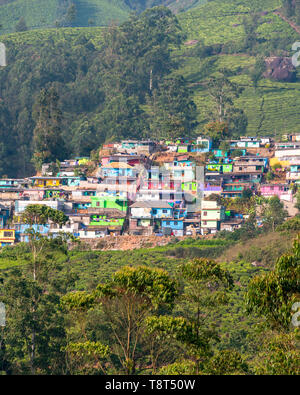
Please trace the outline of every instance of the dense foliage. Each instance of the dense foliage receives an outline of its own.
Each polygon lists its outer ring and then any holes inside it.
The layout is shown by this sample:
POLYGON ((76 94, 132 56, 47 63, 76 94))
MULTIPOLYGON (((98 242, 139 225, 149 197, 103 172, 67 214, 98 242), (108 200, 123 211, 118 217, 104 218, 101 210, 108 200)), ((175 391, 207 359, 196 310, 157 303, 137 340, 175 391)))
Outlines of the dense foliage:
MULTIPOLYGON (((274 271, 239 260, 220 264, 211 259, 211 255, 218 256, 231 248, 235 250, 237 245, 222 239, 205 240, 189 239, 162 247, 129 251, 90 251, 80 244, 70 252, 64 238, 53 239, 41 238, 30 232, 29 243, 2 249, 0 256, 1 277, 0 294, 7 307, 7 324, 1 334, 0 368, 7 373, 28 374, 110 374, 114 373, 157 374, 297 374, 299 368, 297 348, 299 340, 291 324, 292 306, 299 291, 299 272, 298 268, 299 242, 295 243, 293 251, 282 256, 276 263, 274 271), (198 257, 194 258, 187 252, 193 248, 198 251, 198 257), (177 249, 185 250, 187 254, 171 255, 177 249), (269 293, 276 293, 275 300, 269 293)), ((38 207, 32 207, 28 213, 30 223, 42 223, 44 213, 38 213, 38 207)), ((268 266, 273 269, 275 256, 269 256, 268 266)))
POLYGON ((4 99, 0 105, 1 145, 1 173, 10 176, 14 175, 21 176, 28 175, 33 169, 31 160, 34 152, 34 162, 37 169, 43 161, 49 162, 55 159, 63 159, 69 155, 88 155, 90 151, 106 141, 129 137, 147 137, 161 134, 168 137, 191 134, 195 123, 195 106, 190 98, 190 93, 183 78, 169 78, 170 73, 178 66, 171 56, 171 47, 179 47, 184 37, 176 18, 168 8, 156 7, 143 13, 140 17, 134 16, 119 27, 111 27, 92 39, 88 32, 81 31, 73 35, 68 31, 49 31, 42 41, 34 33, 25 32, 24 40, 19 41, 19 35, 8 37, 3 40, 7 46, 8 58, 8 66, 0 70, 0 85, 1 95, 4 99), (143 108, 147 103, 148 111, 143 108), (180 98, 178 104, 175 98, 180 98))

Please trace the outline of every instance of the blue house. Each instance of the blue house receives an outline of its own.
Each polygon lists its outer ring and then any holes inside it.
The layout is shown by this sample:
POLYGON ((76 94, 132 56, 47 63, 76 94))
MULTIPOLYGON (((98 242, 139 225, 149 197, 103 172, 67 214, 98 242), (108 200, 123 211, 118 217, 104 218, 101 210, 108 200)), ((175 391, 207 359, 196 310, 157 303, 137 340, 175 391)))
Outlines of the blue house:
POLYGON ((162 230, 163 234, 176 235, 180 236, 184 234, 183 233, 184 225, 183 220, 172 219, 168 220, 163 219, 165 220, 162 220, 162 230))
POLYGON ((106 165, 101 168, 102 174, 104 177, 108 178, 113 177, 111 178, 118 177, 135 177, 136 175, 136 171, 133 167, 128 164, 124 162, 113 162, 111 163, 106 165))
POLYGON ((20 181, 22 181, 23 180, 13 179, 0 179, 0 187, 1 189, 18 188, 16 187, 20 186, 20 181))
POLYGON ((156 219, 171 218, 173 217, 173 209, 168 203, 164 203, 159 201, 160 202, 152 202, 150 203, 152 207, 151 214, 152 218, 156 219))
POLYGON ((80 180, 84 180, 86 179, 82 177, 68 176, 64 176, 63 178, 62 185, 73 186, 79 186, 80 184, 80 180))
POLYGON ((30 228, 33 228, 35 232, 37 232, 43 235, 43 236, 47 236, 49 235, 50 225, 48 224, 44 225, 40 225, 34 224, 35 225, 23 224, 16 224, 15 227, 15 233, 16 241, 23 242, 29 242, 29 237, 26 233, 28 232, 30 228))

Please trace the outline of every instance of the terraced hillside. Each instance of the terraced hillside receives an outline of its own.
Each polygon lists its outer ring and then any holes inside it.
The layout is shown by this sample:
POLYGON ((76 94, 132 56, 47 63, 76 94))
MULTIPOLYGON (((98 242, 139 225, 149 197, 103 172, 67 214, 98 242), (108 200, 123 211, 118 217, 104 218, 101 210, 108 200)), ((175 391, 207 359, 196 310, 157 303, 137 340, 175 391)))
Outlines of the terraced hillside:
POLYGON ((201 40, 206 45, 222 45, 223 49, 220 54, 202 60, 193 53, 195 45, 188 45, 177 54, 182 60, 182 67, 180 71, 189 81, 194 91, 194 97, 199 109, 199 120, 202 124, 208 121, 207 115, 211 104, 203 84, 211 76, 217 74, 220 69, 225 67, 230 70, 232 75, 231 79, 245 88, 243 94, 235 103, 238 107, 243 108, 248 118, 248 133, 252 135, 278 135, 287 132, 299 131, 300 105, 300 78, 299 69, 297 81, 292 83, 277 82, 262 78, 255 90, 251 82, 249 74, 256 60, 256 56, 252 56, 239 50, 245 37, 243 25, 243 18, 247 17, 251 12, 259 12, 261 21, 257 31, 261 43, 259 47, 260 54, 265 57, 273 55, 272 44, 280 40, 282 48, 281 55, 291 57, 294 53, 291 49, 293 43, 300 40, 299 34, 285 21, 278 15, 273 12, 282 6, 281 0, 272 0, 228 1, 215 0, 178 16, 183 29, 187 35, 187 44, 201 40))
MULTIPOLYGON (((278 82, 261 77, 256 87, 251 79, 251 73, 258 55, 265 57, 274 55, 292 57, 292 43, 299 41, 299 33, 282 17, 281 0, 267 0, 263 2, 256 0, 213 0, 209 2, 200 1, 196 3, 189 1, 182 3, 187 7, 194 7, 188 11, 178 13, 179 22, 186 37, 181 48, 173 51, 172 56, 179 62, 179 69, 172 72, 185 76, 197 106, 199 125, 194 133, 200 134, 205 123, 211 120, 212 103, 207 91, 206 83, 211 76, 218 75, 221 69, 226 68, 230 73, 230 79, 245 89, 242 94, 235 102, 235 106, 244 110, 248 118, 247 135, 269 135, 278 136, 286 132, 297 132, 300 115, 300 76, 298 67, 296 82, 278 82), (251 52, 244 48, 245 37, 244 18, 249 18, 253 12, 258 12, 260 17, 256 32, 257 40, 255 48, 251 52), (209 54, 199 51, 199 45, 214 50, 209 54)), ((0 174, 24 176, 31 170, 32 137, 35 124, 32 118, 32 106, 40 90, 48 84, 54 84, 61 95, 61 106, 64 118, 63 130, 66 141, 72 141, 73 146, 82 133, 99 134, 99 145, 111 135, 103 131, 102 125, 108 125, 102 120, 107 116, 109 120, 113 111, 110 107, 106 109, 101 92, 102 84, 97 65, 103 28, 92 25, 87 27, 36 29, 25 32, 1 35, 0 40, 7 45, 8 67, 0 70, 0 88, 2 100, 0 108, 0 122, 2 122, 0 141, 4 148, 0 162, 3 169, 0 174), (94 81, 100 78, 96 89, 94 81), (18 144, 18 153, 14 148, 18 144)), ((55 7, 62 4, 60 0, 17 0, 13 1, 1 0, 0 5, 1 12, 7 7, 21 5, 25 7, 20 15, 25 15, 30 10, 32 18, 25 21, 35 27, 33 15, 47 14, 43 23, 51 25, 51 19, 56 17, 56 13, 51 13, 55 7), (34 2, 37 8, 29 8, 34 2)), ((110 13, 113 5, 123 4, 124 18, 129 6, 133 8, 134 0, 115 0, 115 3, 110 2, 110 13)), ((128 124, 124 130, 124 137, 128 137, 130 127, 136 129, 136 125, 130 121, 127 111, 121 111, 128 124)), ((179 2, 166 0, 164 3, 179 10, 179 2)), ((141 101, 142 110, 148 115, 152 111, 141 101)), ((119 123, 115 120, 111 130, 120 131, 119 123)), ((141 78, 147 79, 148 75, 141 69, 141 78)), ((92 0, 95 7, 101 1, 92 0)), ((91 8, 91 12, 96 16, 96 11, 91 8)), ((140 5, 151 3, 140 1, 140 5)), ((88 11, 84 18, 89 19, 88 11)), ((95 142, 94 137, 88 145, 95 142)), ((158 2, 150 0, 152 5, 158 2)), ((92 5, 91 0, 85 3, 92 5)), ((0 21, 4 20, 0 13, 0 21)))

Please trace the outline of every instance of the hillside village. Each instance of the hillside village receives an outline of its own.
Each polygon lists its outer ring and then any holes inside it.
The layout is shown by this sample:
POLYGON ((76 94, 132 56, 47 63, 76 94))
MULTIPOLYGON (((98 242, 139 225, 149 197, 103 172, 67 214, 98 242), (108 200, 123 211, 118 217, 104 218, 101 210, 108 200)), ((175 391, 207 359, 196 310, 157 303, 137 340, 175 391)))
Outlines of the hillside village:
MULTIPOLYGON (((294 206, 297 185, 300 181, 300 135, 285 135, 279 143, 270 138, 242 137, 238 140, 227 140, 225 146, 216 148, 211 139, 201 136, 194 140, 179 139, 175 142, 167 141, 138 141, 130 140, 112 144, 104 144, 99 153, 99 157, 96 161, 89 158, 77 158, 54 164, 44 164, 41 174, 23 179, 0 179, 0 241, 2 247, 29 240, 28 231, 31 227, 42 235, 58 236, 61 232, 71 234, 77 239, 92 244, 107 236, 182 237, 201 236, 205 237, 223 230, 230 231, 240 228, 250 215, 227 209, 220 203, 220 198, 234 199, 253 195, 267 198, 276 195, 283 203, 290 217, 296 215, 297 211, 294 206), (50 221, 44 224, 31 224, 22 222, 22 214, 30 205, 44 205, 63 212, 69 218, 64 225, 50 221)), ((262 222, 262 218, 256 217, 258 227, 262 222)))

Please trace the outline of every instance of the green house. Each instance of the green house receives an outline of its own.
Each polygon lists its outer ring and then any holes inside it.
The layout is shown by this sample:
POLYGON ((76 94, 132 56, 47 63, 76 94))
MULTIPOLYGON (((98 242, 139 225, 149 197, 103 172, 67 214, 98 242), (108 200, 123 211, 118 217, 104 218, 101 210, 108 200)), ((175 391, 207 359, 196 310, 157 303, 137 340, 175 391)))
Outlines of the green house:
POLYGON ((197 192, 197 182, 195 181, 189 181, 187 182, 183 182, 182 185, 182 190, 188 192, 188 191, 197 192))
POLYGON ((94 208, 100 208, 117 209, 124 212, 127 212, 128 204, 128 203, 127 199, 119 196, 93 196, 95 197, 91 197, 91 207, 94 208))
POLYGON ((93 226, 97 226, 116 227, 123 227, 125 220, 124 218, 114 219, 116 218, 108 218, 104 215, 92 215, 91 218, 90 225, 93 226))

